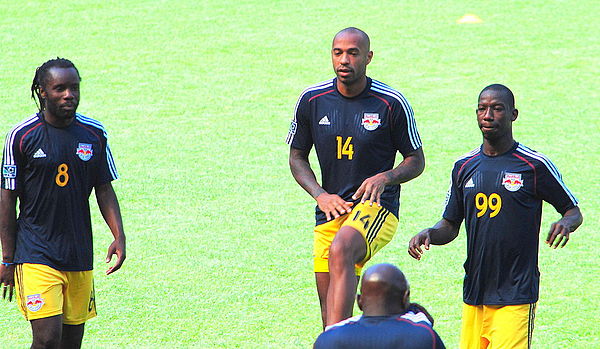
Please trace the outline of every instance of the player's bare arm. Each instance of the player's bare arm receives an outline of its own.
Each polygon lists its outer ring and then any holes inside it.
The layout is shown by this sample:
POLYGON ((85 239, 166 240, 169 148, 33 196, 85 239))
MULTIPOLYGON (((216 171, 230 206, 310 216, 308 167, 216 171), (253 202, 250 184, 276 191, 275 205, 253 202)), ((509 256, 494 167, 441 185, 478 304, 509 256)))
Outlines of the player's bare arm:
POLYGON ((318 183, 315 174, 311 168, 308 156, 310 151, 298 149, 290 147, 289 163, 292 174, 298 184, 316 200, 319 207, 325 214, 328 221, 350 212, 353 203, 344 200, 336 194, 328 194, 318 183))
POLYGON ((421 256, 424 252, 421 248, 422 245, 428 251, 430 244, 437 245, 444 245, 454 240, 457 236, 459 231, 460 225, 443 218, 432 227, 423 230, 412 238, 409 243, 408 252, 413 258, 420 260, 421 256))
POLYGON ((0 189, 0 241, 2 245, 2 262, 7 264, 0 264, 0 284, 2 287, 2 298, 11 301, 12 299, 14 287, 14 268, 13 261, 15 249, 16 215, 16 201, 17 197, 16 192, 4 189, 0 189))
POLYGON ((114 254, 118 257, 114 265, 109 268, 105 273, 108 275, 120 269, 126 257, 126 241, 119 204, 111 182, 105 184, 95 187, 95 192, 98 205, 105 221, 109 227, 114 238, 114 240, 109 247, 107 252, 106 263, 110 262, 114 254))
POLYGON ((552 224, 545 242, 550 247, 555 249, 559 247, 563 248, 569 240, 570 233, 574 232, 583 222, 583 218, 580 209, 576 206, 566 212, 560 220, 552 224))
POLYGON ((372 203, 370 204, 376 203, 380 206, 380 196, 384 191, 386 186, 404 183, 419 176, 423 172, 425 165, 425 158, 421 147, 413 152, 406 155, 401 163, 393 169, 365 179, 361 185, 353 196, 356 201, 360 196, 362 204, 363 203, 368 200, 372 203))

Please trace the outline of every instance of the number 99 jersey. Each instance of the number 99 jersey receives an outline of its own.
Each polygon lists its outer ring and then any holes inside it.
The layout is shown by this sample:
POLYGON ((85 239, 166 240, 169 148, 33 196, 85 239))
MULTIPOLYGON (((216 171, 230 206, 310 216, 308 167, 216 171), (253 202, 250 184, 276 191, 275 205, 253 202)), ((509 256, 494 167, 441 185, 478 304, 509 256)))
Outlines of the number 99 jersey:
MULTIPOLYGON (((422 147, 411 106, 401 93, 378 81, 367 78, 367 87, 358 95, 351 98, 344 97, 337 89, 337 82, 335 78, 306 89, 299 98, 287 140, 291 147, 303 150, 310 150, 314 144, 319 161, 322 178, 321 185, 329 193, 338 195, 346 201, 354 201, 351 197, 366 178, 393 168, 396 154, 399 150, 404 156, 422 147)), ((400 185, 387 186, 381 197, 381 205, 398 217, 400 185)), ((316 220, 318 225, 326 222, 325 215, 316 207, 316 220)))
POLYGON ((461 157, 454 165, 443 218, 458 224, 465 220, 467 239, 467 258, 464 267, 466 273, 463 292, 464 302, 471 305, 512 305, 534 303, 538 300, 539 286, 538 254, 540 225, 542 212, 542 201, 548 201, 561 215, 579 203, 563 182, 561 175, 551 161, 544 155, 515 142, 514 146, 506 153, 493 157, 487 156, 479 148, 461 157))
POLYGON ((111 181, 118 178, 116 168, 107 143, 107 136, 101 123, 93 119, 78 114, 71 124, 64 128, 56 128, 44 121, 42 114, 36 114, 13 128, 7 135, 3 158, 2 189, 17 191, 19 202, 19 216, 17 220, 15 263, 33 263, 47 265, 57 270, 70 271, 92 270, 92 236, 89 203, 88 199, 94 187, 111 181))

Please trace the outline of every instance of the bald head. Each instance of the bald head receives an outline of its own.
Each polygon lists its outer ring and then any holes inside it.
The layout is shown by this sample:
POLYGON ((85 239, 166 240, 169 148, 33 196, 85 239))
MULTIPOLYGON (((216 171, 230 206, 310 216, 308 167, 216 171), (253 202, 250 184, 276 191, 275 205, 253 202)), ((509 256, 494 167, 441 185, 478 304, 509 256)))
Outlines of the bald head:
POLYGON ((334 36, 332 45, 333 45, 338 37, 341 37, 347 35, 356 35, 360 37, 360 42, 362 47, 365 51, 366 52, 370 51, 370 39, 368 35, 363 31, 355 27, 350 27, 343 29, 340 31, 334 36))
POLYGON ((378 264, 371 267, 364 273, 361 284, 361 293, 358 299, 359 306, 367 316, 373 316, 386 315, 404 312, 408 306, 409 298, 409 285, 403 273, 395 266, 391 264, 378 264))
POLYGON ((498 96, 500 96, 506 105, 514 109, 515 107, 515 99, 513 94, 511 90, 507 87, 501 84, 493 84, 486 87, 481 91, 479 95, 479 99, 481 99, 481 96, 488 92, 492 92, 498 96))

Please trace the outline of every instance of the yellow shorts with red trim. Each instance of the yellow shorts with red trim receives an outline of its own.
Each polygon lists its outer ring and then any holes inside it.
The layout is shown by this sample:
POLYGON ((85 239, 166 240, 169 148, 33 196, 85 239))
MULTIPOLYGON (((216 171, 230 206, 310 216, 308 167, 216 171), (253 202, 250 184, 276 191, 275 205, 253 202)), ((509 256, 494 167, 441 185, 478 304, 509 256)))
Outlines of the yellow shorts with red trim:
POLYGON ((396 231, 398 224, 398 218, 388 210, 375 204, 371 206, 369 200, 364 203, 360 203, 353 207, 351 212, 328 222, 316 226, 314 230, 314 272, 329 272, 328 265, 329 250, 332 242, 336 234, 342 226, 350 226, 359 231, 365 240, 367 248, 365 258, 355 266, 356 275, 360 276, 362 268, 367 261, 389 242, 390 242, 396 231))
POLYGON ((504 306, 482 305, 475 306, 464 304, 463 308, 462 325, 460 344, 460 349, 495 349, 500 348, 523 349, 530 348, 534 325, 536 303, 531 304, 513 305, 504 306))
POLYGON ((69 325, 79 325, 96 316, 96 311, 93 281, 93 271, 60 271, 45 265, 24 263, 17 265, 15 269, 15 286, 18 306, 27 321, 59 315, 63 314, 63 323, 69 325))

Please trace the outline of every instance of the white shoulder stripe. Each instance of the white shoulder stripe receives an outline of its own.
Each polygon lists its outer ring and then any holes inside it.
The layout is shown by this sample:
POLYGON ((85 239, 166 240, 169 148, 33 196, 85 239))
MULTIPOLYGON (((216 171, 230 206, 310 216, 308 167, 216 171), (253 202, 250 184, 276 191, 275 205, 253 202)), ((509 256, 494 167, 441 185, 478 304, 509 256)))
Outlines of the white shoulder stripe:
POLYGON ((424 313, 420 312, 416 313, 410 311, 400 317, 416 323, 419 322, 425 322, 431 326, 430 322, 424 313))
POLYGON ((298 121, 296 119, 296 115, 299 104, 302 99, 307 93, 318 90, 327 88, 333 86, 333 82, 334 78, 327 80, 314 85, 310 86, 303 91, 297 101, 294 111, 294 121, 298 121))
POLYGON ((404 111, 406 118, 409 136, 413 149, 417 149, 422 146, 422 144, 417 128, 413 110, 409 103, 402 93, 376 80, 372 80, 371 89, 376 92, 390 96, 394 98, 399 101, 404 111))
POLYGON ((98 129, 102 130, 105 137, 107 136, 106 130, 101 122, 97 120, 80 114, 76 114, 77 120, 84 124, 92 126, 98 129))
POLYGON ((5 159, 5 165, 15 165, 14 159, 13 148, 12 146, 14 142, 17 133, 24 128, 30 125, 38 120, 37 114, 34 114, 17 125, 9 132, 6 138, 5 149, 7 153, 7 159, 5 159))
MULTIPOLYGON (((37 114, 33 114, 17 125, 7 134, 6 138, 4 151, 3 166, 15 166, 16 163, 13 150, 13 146, 15 139, 17 133, 24 128, 30 125, 38 120, 37 114)), ((16 190, 16 178, 5 178, 5 189, 10 190, 16 190)))
POLYGON ((464 159, 469 158, 475 155, 480 152, 480 147, 478 147, 474 149, 467 153, 463 154, 457 158, 455 162, 457 162, 464 159))
POLYGON ((519 144, 516 150, 521 153, 537 160, 544 164, 545 166, 556 180, 561 186, 565 192, 570 198, 574 205, 578 205, 578 201, 571 191, 567 188, 562 179, 562 176, 555 165, 554 165, 550 159, 543 154, 538 152, 519 144))
POLYGON ((297 101, 295 106, 294 111, 292 122, 292 126, 288 132, 288 136, 286 138, 286 143, 291 144, 294 136, 297 123, 297 113, 299 105, 302 99, 307 93, 318 90, 334 86, 333 85, 334 78, 310 86, 303 91, 297 101))
POLYGON ((340 327, 345 325, 351 323, 359 321, 362 316, 363 315, 357 315, 341 321, 332 325, 330 325, 326 326, 325 331, 327 331, 333 328, 340 327))

